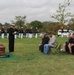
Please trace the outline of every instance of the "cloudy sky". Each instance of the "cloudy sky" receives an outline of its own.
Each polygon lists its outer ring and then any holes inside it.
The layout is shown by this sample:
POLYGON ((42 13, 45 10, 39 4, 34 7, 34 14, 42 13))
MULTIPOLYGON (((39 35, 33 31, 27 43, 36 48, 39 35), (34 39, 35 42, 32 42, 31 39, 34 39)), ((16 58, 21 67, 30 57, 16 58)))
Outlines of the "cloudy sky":
MULTIPOLYGON (((55 14, 55 12, 58 8, 59 3, 62 3, 66 0, 0 0, 0 23, 4 23, 7 22, 11 23, 12 20, 14 20, 15 16, 24 16, 24 14, 27 18, 26 17, 26 22, 30 22, 35 20, 44 21, 53 21, 55 20, 51 18, 51 16, 54 12, 55 14)), ((74 7, 73 9, 74 5, 74 0, 72 0, 71 4, 68 9, 69 10, 73 13, 74 13, 74 7)))

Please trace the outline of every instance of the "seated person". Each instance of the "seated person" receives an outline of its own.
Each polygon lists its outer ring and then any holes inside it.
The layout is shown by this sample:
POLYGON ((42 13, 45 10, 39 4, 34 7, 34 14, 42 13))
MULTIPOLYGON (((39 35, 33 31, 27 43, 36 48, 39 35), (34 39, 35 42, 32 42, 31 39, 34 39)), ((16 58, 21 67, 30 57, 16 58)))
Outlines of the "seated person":
POLYGON ((70 53, 68 46, 69 42, 70 39, 72 35, 71 34, 70 32, 68 35, 69 40, 68 38, 68 41, 65 43, 64 47, 65 47, 64 51, 65 49, 65 52, 70 53))
POLYGON ((68 37, 67 35, 68 39, 65 43, 63 43, 62 49, 59 51, 63 51, 69 53, 68 44, 69 44, 69 40, 71 37, 71 33, 68 33, 68 37))
POLYGON ((49 37, 45 34, 41 34, 40 37, 42 40, 42 41, 39 45, 39 49, 42 53, 43 52, 44 46, 44 44, 48 44, 49 40, 49 37))
POLYGON ((44 45, 44 54, 48 54, 50 50, 51 47, 55 47, 54 46, 56 43, 56 39, 55 34, 54 36, 52 32, 49 33, 50 38, 49 43, 44 45))
POLYGON ((68 49, 69 47, 70 54, 72 54, 72 48, 74 45, 74 32, 69 40, 68 49))

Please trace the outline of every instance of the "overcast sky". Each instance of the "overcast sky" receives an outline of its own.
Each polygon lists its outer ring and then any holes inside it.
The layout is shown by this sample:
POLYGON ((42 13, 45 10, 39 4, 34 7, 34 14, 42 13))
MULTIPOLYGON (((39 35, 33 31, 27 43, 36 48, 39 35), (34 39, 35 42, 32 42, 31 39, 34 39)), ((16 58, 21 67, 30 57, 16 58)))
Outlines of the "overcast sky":
MULTIPOLYGON (((0 0, 0 23, 4 23, 7 22, 11 23, 11 20, 14 20, 15 16, 24 16, 24 14, 27 18, 26 19, 27 22, 35 21, 33 20, 46 21, 53 21, 55 20, 51 18, 51 15, 56 12, 56 11, 58 8, 59 3, 63 3, 65 1, 63 0, 0 0)), ((72 0, 71 4, 68 9, 69 10, 73 13, 74 13, 74 7, 73 9, 74 5, 74 0, 72 0)))

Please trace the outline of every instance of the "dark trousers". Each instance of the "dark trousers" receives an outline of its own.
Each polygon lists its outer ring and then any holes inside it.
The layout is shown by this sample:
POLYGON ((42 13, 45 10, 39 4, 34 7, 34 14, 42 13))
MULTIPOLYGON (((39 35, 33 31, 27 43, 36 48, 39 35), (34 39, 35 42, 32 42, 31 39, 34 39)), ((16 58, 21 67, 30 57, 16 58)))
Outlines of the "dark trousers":
MULTIPOLYGON (((65 49, 66 52, 69 53, 70 53, 68 46, 68 44, 66 44, 65 49)), ((74 56, 74 46, 72 46, 72 53, 74 56)))
POLYGON ((72 53, 74 56, 74 46, 72 46, 72 53))
POLYGON ((70 53, 68 46, 68 43, 66 43, 65 50, 67 53, 70 53))
POLYGON ((42 44, 40 47, 39 45, 39 49, 42 53, 43 52, 44 46, 42 44))
POLYGON ((9 41, 9 52, 14 52, 14 38, 10 38, 9 41))

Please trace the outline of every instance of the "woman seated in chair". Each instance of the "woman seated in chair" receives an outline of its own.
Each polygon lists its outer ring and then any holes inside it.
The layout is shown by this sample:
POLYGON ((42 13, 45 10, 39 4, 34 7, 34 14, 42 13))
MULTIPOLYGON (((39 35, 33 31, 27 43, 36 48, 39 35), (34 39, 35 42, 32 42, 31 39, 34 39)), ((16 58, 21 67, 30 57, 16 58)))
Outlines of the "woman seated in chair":
POLYGON ((68 41, 65 42, 64 47, 65 52, 70 53, 68 46, 69 42, 70 39, 72 35, 71 34, 70 32, 68 35, 68 41))
POLYGON ((68 40, 64 43, 63 44, 62 49, 59 51, 63 51, 69 53, 71 52, 69 52, 68 43, 69 45, 69 40, 71 37, 71 33, 69 33, 68 36, 68 40))
POLYGON ((69 40, 69 42, 68 46, 70 54, 72 54, 73 51, 72 46, 74 49, 74 32, 69 40))

